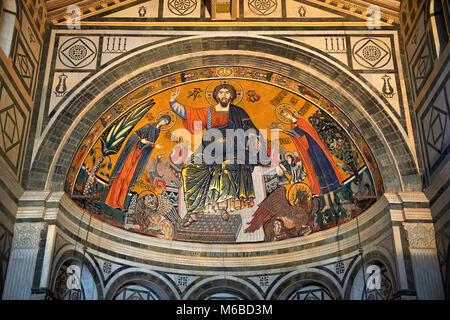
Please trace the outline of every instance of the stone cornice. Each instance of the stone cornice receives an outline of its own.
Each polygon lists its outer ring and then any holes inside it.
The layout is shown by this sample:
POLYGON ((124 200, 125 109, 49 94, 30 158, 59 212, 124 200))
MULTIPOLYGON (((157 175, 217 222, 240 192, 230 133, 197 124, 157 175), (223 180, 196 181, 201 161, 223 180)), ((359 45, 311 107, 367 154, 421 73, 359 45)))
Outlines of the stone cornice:
POLYGON ((170 264, 174 266, 190 268, 197 267, 203 270, 213 270, 220 268, 240 269, 250 265, 254 268, 265 268, 269 266, 286 267, 330 258, 341 255, 358 254, 359 236, 364 246, 368 246, 379 238, 384 238, 390 227, 390 219, 387 213, 386 201, 380 200, 358 217, 358 223, 355 219, 334 228, 319 232, 303 237, 295 238, 277 242, 265 243, 219 244, 207 244, 165 240, 147 236, 118 228, 91 217, 75 204, 66 194, 61 199, 61 208, 57 218, 57 231, 70 242, 81 243, 88 238, 88 246, 98 254, 106 255, 108 259, 115 260, 121 263, 129 263, 128 260, 137 262, 132 265, 143 265, 150 262, 156 266, 170 264), (89 234, 86 232, 89 226, 89 234), (358 237, 358 228, 360 233, 358 237))

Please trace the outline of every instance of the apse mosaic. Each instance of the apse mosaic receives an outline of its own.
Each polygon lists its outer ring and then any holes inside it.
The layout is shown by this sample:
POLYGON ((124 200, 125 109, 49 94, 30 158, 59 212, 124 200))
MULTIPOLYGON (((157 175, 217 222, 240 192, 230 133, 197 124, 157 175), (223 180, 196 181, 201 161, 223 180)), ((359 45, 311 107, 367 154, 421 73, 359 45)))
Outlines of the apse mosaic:
POLYGON ((257 69, 240 67, 210 67, 187 71, 162 78, 135 90, 110 107, 96 122, 84 138, 73 159, 67 176, 65 190, 79 206, 97 218, 121 228, 159 238, 207 243, 269 242, 304 236, 330 228, 350 220, 366 210, 383 192, 380 174, 373 155, 358 130, 345 115, 322 96, 305 86, 281 75, 257 69))

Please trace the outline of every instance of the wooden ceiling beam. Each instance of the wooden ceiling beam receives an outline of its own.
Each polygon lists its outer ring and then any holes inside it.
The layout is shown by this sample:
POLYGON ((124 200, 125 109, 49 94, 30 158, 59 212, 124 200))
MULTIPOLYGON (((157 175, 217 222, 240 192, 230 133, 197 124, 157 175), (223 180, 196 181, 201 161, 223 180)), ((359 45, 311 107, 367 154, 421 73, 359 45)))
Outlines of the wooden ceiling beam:
POLYGON ((400 3, 399 1, 395 1, 389 0, 390 1, 384 0, 349 0, 352 2, 368 7, 372 5, 374 5, 379 6, 381 10, 394 14, 398 14, 400 10, 400 3))
MULTIPOLYGON (((395 0, 308 0, 319 5, 321 4, 329 7, 334 5, 334 7, 341 11, 346 11, 354 14, 355 9, 362 13, 362 17, 368 14, 367 8, 374 5, 379 6, 381 10, 382 20, 388 22, 388 24, 399 23, 401 1, 395 0)), ((56 20, 67 14, 67 7, 71 5, 77 5, 83 11, 90 10, 93 14, 92 9, 93 7, 96 12, 99 6, 103 8, 99 11, 109 10, 108 8, 112 3, 114 8, 121 2, 117 0, 46 0, 46 5, 48 13, 48 17, 49 21, 56 20)), ((126 4, 137 0, 132 0, 130 1, 125 1, 126 4)))
POLYGON ((77 5, 78 7, 95 6, 94 4, 96 3, 107 2, 111 2, 114 0, 81 0, 83 1, 77 0, 51 0, 46 2, 47 4, 47 8, 48 12, 53 12, 57 10, 61 10, 61 9, 65 11, 66 8, 71 5, 77 5))

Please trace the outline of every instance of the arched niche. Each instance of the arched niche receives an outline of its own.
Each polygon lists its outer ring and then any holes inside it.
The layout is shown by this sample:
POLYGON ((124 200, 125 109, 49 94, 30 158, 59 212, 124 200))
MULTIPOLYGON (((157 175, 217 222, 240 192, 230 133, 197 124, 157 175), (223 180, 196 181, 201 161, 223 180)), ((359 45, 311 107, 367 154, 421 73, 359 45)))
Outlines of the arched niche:
POLYGON ((338 300, 342 299, 341 293, 336 283, 326 276, 322 274, 312 271, 307 271, 294 274, 280 281, 277 285, 276 289, 270 295, 269 299, 284 300, 338 300))
POLYGON ((113 296, 113 300, 160 300, 160 298, 146 283, 134 282, 133 281, 123 285, 113 296))
MULTIPOLYGON (((211 243, 272 241, 295 237, 304 233, 327 229, 356 217, 374 203, 383 193, 382 179, 374 155, 358 131, 345 114, 320 95, 297 82, 283 78, 279 74, 249 67, 208 67, 188 70, 170 75, 171 79, 190 79, 167 88, 161 85, 167 78, 159 79, 135 90, 110 107, 92 127, 72 160, 64 189, 80 207, 84 207, 97 218, 123 228, 161 238, 211 243), (186 199, 198 196, 187 194, 185 171, 190 153, 197 152, 191 145, 197 136, 186 131, 193 125, 169 108, 169 98, 176 90, 180 91, 179 100, 192 106, 214 104, 212 94, 222 83, 236 90, 235 102, 261 134, 259 160, 270 155, 274 163, 258 164, 251 172, 253 203, 240 208, 235 200, 231 205, 231 223, 222 223, 216 215, 200 215, 198 225, 221 224, 220 228, 197 234, 195 229, 185 227, 182 220, 188 213, 186 199), (254 215, 260 215, 259 206, 266 206, 276 199, 280 206, 270 210, 283 211, 291 206, 282 194, 295 200, 297 189, 314 198, 309 201, 314 208, 308 215, 308 227, 294 226, 295 230, 280 233, 272 230, 277 222, 268 220, 262 231, 260 223, 254 215), (139 152, 137 139, 148 133, 153 145, 139 152), (311 132, 307 148, 317 148, 312 155, 294 132, 311 132), (228 74, 226 77, 202 78, 204 74, 228 74), (169 118, 169 123, 158 128, 160 119, 169 118), (324 153, 319 163, 316 152, 324 153), (292 120, 283 116, 284 112, 291 114, 292 120), (145 218, 152 211, 153 221, 145 218), (232 229, 227 234, 218 229, 232 229), (138 164, 130 167, 129 161, 133 161, 138 164), (146 202, 152 200, 156 208, 146 202), (284 88, 278 85, 284 80, 284 88)), ((202 180, 206 181, 201 190, 207 190, 208 173, 202 180)), ((188 106, 192 113, 205 110, 188 106)), ((204 138, 210 132, 205 127, 204 138)), ((228 170, 236 170, 237 167, 230 166, 228 170)), ((217 208, 207 213, 216 213, 217 208)), ((232 154, 223 156, 228 159, 232 154)))
POLYGON ((74 251, 66 251, 60 258, 55 264, 55 265, 50 283, 51 293, 52 293, 51 298, 58 300, 103 300, 103 293, 101 283, 95 268, 93 266, 88 260, 79 253, 74 251))
POLYGON ((251 285, 232 277, 228 279, 208 279, 193 286, 183 298, 187 300, 261 300, 262 298, 261 294, 251 285))
POLYGON ((364 265, 363 269, 361 259, 356 263, 353 270, 350 274, 345 294, 345 299, 356 300, 392 300, 397 290, 397 283, 394 271, 388 259, 381 252, 373 251, 363 257, 364 265))
POLYGON ((122 273, 110 280, 111 281, 108 285, 105 297, 106 300, 171 300, 178 299, 178 296, 168 284, 160 278, 151 273, 144 271, 131 270, 131 271, 126 270, 122 273))
POLYGON ((327 288, 317 283, 311 282, 309 283, 304 283, 298 286, 291 294, 287 296, 287 300, 336 300, 327 288))

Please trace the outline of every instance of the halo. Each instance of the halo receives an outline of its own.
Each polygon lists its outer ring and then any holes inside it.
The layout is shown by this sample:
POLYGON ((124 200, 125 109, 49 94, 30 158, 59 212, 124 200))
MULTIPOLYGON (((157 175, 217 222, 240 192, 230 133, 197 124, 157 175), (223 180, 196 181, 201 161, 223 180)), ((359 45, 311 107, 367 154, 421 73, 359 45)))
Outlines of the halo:
POLYGON ((156 205, 157 209, 159 205, 158 200, 158 198, 156 194, 153 191, 149 190, 145 190, 140 193, 139 194, 137 199, 136 200, 136 201, 146 196, 147 195, 152 194, 154 196, 156 203, 156 205))
POLYGON ((176 121, 177 118, 175 113, 173 111, 169 110, 163 110, 156 115, 155 119, 155 123, 159 123, 158 122, 163 115, 167 115, 170 116, 171 120, 169 124, 160 127, 161 132, 162 131, 168 130, 171 128, 175 125, 176 121))
POLYGON ((284 110, 288 110, 297 118, 299 118, 299 115, 297 111, 292 105, 288 104, 281 104, 277 106, 275 110, 276 116, 280 122, 287 124, 289 124, 292 122, 280 114, 284 110))
POLYGON ((312 193, 310 187, 306 184, 302 182, 298 183, 296 183, 292 185, 287 193, 287 199, 292 207, 293 206, 296 199, 296 194, 298 190, 300 190, 308 192, 310 198, 311 196, 312 198, 312 193))
POLYGON ((286 157, 290 155, 291 156, 295 159, 298 157, 292 152, 285 152, 284 157, 283 155, 284 160, 288 161, 287 160, 286 158, 288 158, 286 157))
POLYGON ((207 87, 205 91, 205 95, 206 99, 211 105, 215 105, 217 103, 214 98, 213 95, 214 90, 218 85, 223 84, 229 84, 233 86, 235 88, 236 92, 236 97, 234 101, 233 100, 233 104, 238 105, 236 104, 240 103, 243 97, 243 89, 241 85, 237 82, 233 80, 227 79, 223 80, 216 80, 210 83, 207 87))

